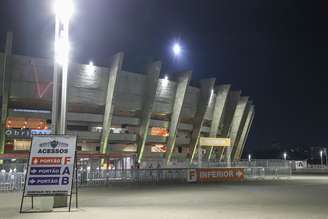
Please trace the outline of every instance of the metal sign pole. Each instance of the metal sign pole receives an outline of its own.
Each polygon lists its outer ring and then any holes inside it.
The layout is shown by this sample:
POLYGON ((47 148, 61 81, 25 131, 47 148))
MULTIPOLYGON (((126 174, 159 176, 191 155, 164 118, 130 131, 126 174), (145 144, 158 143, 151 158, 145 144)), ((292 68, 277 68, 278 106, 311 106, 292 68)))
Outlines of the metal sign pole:
MULTIPOLYGON (((76 156, 77 158, 76 154, 77 154, 75 150, 74 160, 73 175, 72 181, 74 180, 74 176, 75 178, 75 184, 77 181, 77 165, 76 156)), ((71 185, 70 197, 69 204, 69 213, 71 210, 71 206, 73 191, 73 187, 74 183, 72 182, 71 185)), ((76 188, 76 198, 77 196, 77 185, 75 186, 76 188)), ((77 197, 76 199, 76 206, 77 204, 77 197)))
MULTIPOLYGON (((22 211, 23 205, 23 204, 25 196, 26 185, 27 181, 27 177, 29 169, 30 164, 29 164, 31 153, 31 149, 29 152, 27 167, 25 175, 24 185, 23 192, 21 200, 20 211, 20 213, 25 213, 22 211)), ((33 204, 33 200, 32 203, 32 208, 34 207, 33 204)), ((33 136, 32 138, 32 143, 33 141, 33 136)))

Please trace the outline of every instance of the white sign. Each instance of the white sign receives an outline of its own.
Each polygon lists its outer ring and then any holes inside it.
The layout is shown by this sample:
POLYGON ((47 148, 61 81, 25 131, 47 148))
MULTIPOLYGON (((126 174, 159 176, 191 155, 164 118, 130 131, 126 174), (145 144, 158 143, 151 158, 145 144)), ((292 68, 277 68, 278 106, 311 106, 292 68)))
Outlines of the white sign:
POLYGON ((29 167, 27 171, 26 186, 25 191, 27 195, 36 195, 59 194, 70 195, 73 176, 74 164, 76 145, 76 136, 54 135, 46 135, 44 136, 33 136, 29 162, 29 167))
POLYGON ((308 167, 307 166, 307 161, 295 161, 295 165, 296 169, 300 169, 308 167))
POLYGON ((187 182, 197 182, 197 170, 195 169, 189 169, 187 173, 188 173, 187 178, 187 182))

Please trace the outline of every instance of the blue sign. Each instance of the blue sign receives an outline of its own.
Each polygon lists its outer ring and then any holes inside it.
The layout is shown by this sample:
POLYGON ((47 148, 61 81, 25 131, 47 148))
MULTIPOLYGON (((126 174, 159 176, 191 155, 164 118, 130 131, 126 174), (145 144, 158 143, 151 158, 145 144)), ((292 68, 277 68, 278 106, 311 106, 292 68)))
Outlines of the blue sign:
POLYGON ((60 173, 61 167, 38 167, 32 166, 30 169, 30 175, 60 175, 60 173))
POLYGON ((32 185, 30 186, 37 185, 37 186, 44 185, 59 185, 59 181, 60 177, 30 177, 28 180, 28 185, 32 185))
POLYGON ((32 135, 44 135, 51 134, 51 130, 50 129, 40 130, 36 129, 32 129, 31 132, 32 135))

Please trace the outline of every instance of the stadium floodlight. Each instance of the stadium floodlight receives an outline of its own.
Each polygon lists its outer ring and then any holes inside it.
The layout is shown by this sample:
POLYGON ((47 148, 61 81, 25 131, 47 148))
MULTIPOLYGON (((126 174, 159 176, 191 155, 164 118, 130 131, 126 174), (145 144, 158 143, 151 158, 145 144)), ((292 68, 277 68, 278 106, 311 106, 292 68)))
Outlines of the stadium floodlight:
POLYGON ((57 63, 63 66, 68 64, 69 60, 69 48, 70 50, 69 41, 69 24, 71 17, 73 13, 73 5, 72 0, 55 0, 54 10, 55 12, 56 20, 55 41, 55 59, 57 63))
POLYGON ((54 9, 54 10, 56 16, 60 21, 64 23, 69 21, 73 14, 74 10, 74 8, 72 0, 55 0, 54 9))
POLYGON ((174 56, 180 56, 180 55, 182 51, 182 49, 180 44, 176 42, 175 44, 174 42, 172 49, 174 56))
POLYGON ((166 87, 167 86, 169 82, 168 77, 169 76, 165 75, 161 86, 164 87, 166 87))
POLYGON ((92 76, 95 70, 95 67, 93 62, 91 60, 88 65, 86 67, 86 71, 88 75, 92 76))

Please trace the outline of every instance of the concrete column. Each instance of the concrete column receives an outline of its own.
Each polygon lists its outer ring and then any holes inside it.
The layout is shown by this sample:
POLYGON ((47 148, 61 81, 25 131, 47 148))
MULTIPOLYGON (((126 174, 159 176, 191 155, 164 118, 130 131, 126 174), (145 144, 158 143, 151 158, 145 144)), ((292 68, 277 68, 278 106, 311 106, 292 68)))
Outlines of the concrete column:
POLYGON ((250 118, 246 118, 250 120, 248 121, 247 122, 247 126, 245 125, 246 126, 245 133, 243 131, 240 142, 241 145, 240 150, 239 149, 237 156, 236 154, 236 159, 239 160, 240 160, 245 146, 246 142, 248 138, 251 126, 254 118, 255 112, 255 106, 253 105, 252 104, 251 109, 249 114, 250 116, 250 118))
POLYGON ((190 146, 192 151, 192 155, 190 161, 191 164, 197 152, 198 141, 199 139, 205 116, 207 109, 209 105, 210 99, 214 90, 213 90, 215 82, 215 78, 211 78, 207 79, 201 80, 200 93, 200 95, 196 113, 193 123, 193 133, 192 131, 190 146))
POLYGON ((231 158, 234 162, 236 160, 235 157, 236 153, 239 153, 236 151, 240 150, 238 146, 239 145, 241 140, 241 136, 245 127, 246 122, 248 115, 249 114, 252 103, 252 101, 248 101, 246 105, 246 107, 241 120, 239 128, 237 135, 237 137, 235 141, 234 147, 232 149, 231 158))
MULTIPOLYGON (((213 116, 210 129, 209 137, 217 137, 218 130, 219 126, 223 119, 223 114, 224 110, 227 100, 229 92, 231 85, 220 85, 215 88, 217 94, 216 96, 215 103, 213 111, 213 116)), ((208 154, 208 160, 210 161, 213 150, 214 147, 211 147, 208 154)))
POLYGON ((237 104, 231 124, 231 127, 229 131, 229 136, 231 140, 231 147, 228 147, 227 150, 226 156, 226 160, 229 166, 230 166, 231 162, 231 157, 233 148, 237 145, 235 145, 238 140, 238 134, 243 116, 245 111, 248 100, 248 97, 241 97, 237 104))
POLYGON ((113 109, 114 109, 113 103, 113 99, 117 77, 118 74, 121 70, 122 65, 123 61, 123 53, 116 53, 118 54, 114 55, 112 65, 111 64, 108 80, 108 84, 106 97, 105 102, 105 110, 104 115, 103 128, 101 138, 100 153, 107 153, 108 149, 108 143, 111 124, 112 118, 113 109))
POLYGON ((192 73, 191 71, 181 73, 178 77, 177 82, 177 87, 173 106, 170 124, 169 129, 169 134, 167 142, 167 150, 166 157, 167 163, 169 163, 171 159, 174 150, 177 131, 177 127, 179 120, 182 108, 183 103, 185 96, 189 83, 192 73))
POLYGON ((137 149, 138 163, 140 163, 142 159, 145 145, 147 139, 149 127, 149 123, 150 123, 153 106, 155 100, 158 83, 161 67, 161 62, 158 61, 153 63, 148 66, 147 67, 146 72, 147 76, 144 93, 144 97, 142 110, 141 121, 138 136, 137 149))
MULTIPOLYGON (((231 126, 231 124, 233 117, 234 112, 241 95, 241 91, 230 91, 228 95, 228 97, 226 105, 224 111, 223 118, 223 122, 221 126, 219 126, 219 133, 218 133, 220 137, 228 137, 229 130, 231 126)), ((218 149, 218 153, 217 153, 219 160, 223 160, 224 159, 224 155, 227 149, 228 148, 224 148, 220 147, 218 149)))
POLYGON ((0 154, 4 153, 5 140, 5 136, 6 122, 8 111, 8 104, 9 92, 10 88, 11 76, 8 72, 7 66, 8 62, 8 58, 12 53, 12 46, 13 36, 12 32, 7 32, 6 38, 5 51, 3 57, 1 69, 2 81, 2 101, 1 116, 0 137, 0 154))

